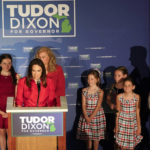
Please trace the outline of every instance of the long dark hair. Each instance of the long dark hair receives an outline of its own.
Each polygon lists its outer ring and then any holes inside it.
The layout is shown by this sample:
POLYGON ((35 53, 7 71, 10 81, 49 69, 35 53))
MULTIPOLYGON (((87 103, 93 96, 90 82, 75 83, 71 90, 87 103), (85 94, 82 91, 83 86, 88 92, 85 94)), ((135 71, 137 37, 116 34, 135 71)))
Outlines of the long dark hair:
POLYGON ((30 81, 32 78, 32 71, 33 65, 37 65, 41 67, 42 69, 42 73, 41 78, 40 78, 42 82, 44 87, 48 86, 47 85, 46 80, 46 71, 45 67, 43 63, 39 58, 36 58, 32 60, 29 65, 28 70, 26 82, 26 84, 30 89, 31 86, 30 81))
MULTIPOLYGON (((11 73, 12 80, 14 85, 16 85, 17 81, 16 77, 16 73, 13 66, 11 65, 10 71, 11 73)), ((1 64, 4 59, 10 59, 12 63, 12 56, 9 54, 3 54, 1 55, 0 56, 0 64, 1 64)), ((2 68, 0 65, 0 74, 1 74, 2 68)))
POLYGON ((117 71, 117 70, 122 72, 123 75, 127 75, 128 77, 128 71, 126 67, 124 66, 120 66, 116 68, 115 71, 117 71))
POLYGON ((128 77, 124 79, 124 83, 127 81, 131 82, 133 86, 134 84, 135 86, 134 80, 130 77, 128 77))

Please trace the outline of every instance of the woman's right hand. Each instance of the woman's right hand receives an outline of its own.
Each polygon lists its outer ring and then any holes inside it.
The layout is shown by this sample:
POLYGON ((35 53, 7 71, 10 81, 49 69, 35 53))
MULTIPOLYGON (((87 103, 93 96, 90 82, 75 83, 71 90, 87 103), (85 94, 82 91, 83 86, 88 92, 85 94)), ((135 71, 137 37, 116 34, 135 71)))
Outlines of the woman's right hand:
POLYGON ((8 114, 2 111, 1 110, 1 114, 3 118, 8 118, 8 114))
POLYGON ((15 106, 17 107, 21 107, 23 106, 17 105, 15 106))
POLYGON ((16 74, 17 84, 18 82, 21 77, 21 75, 20 74, 16 74))

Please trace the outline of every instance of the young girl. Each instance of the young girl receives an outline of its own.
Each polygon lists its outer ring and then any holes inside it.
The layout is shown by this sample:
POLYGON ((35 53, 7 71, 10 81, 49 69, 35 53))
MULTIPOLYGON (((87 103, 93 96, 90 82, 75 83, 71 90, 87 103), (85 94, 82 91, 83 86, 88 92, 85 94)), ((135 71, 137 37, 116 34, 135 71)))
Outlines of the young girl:
POLYGON ((80 117, 77 130, 77 139, 86 140, 87 140, 87 150, 91 150, 92 149, 92 145, 93 143, 94 150, 98 150, 99 142, 102 139, 104 139, 104 132, 106 124, 105 119, 103 108, 102 109, 101 105, 103 98, 103 90, 99 88, 100 78, 100 74, 97 70, 93 70, 89 72, 88 77, 88 87, 83 89, 82 94, 82 114, 80 117))
POLYGON ((6 137, 8 126, 8 120, 7 118, 8 116, 6 112, 7 98, 8 97, 14 97, 15 95, 15 88, 17 81, 17 77, 19 80, 19 76, 16 74, 12 65, 12 59, 11 55, 7 54, 2 54, 0 57, 0 148, 1 150, 5 150, 6 148, 6 137))
POLYGON ((107 102, 110 107, 110 108, 112 111, 116 109, 116 98, 117 94, 122 93, 123 91, 123 81, 128 75, 128 69, 127 71, 126 67, 122 66, 120 66, 117 68, 116 69, 114 73, 114 78, 115 82, 108 91, 106 101, 107 99, 107 102))
MULTIPOLYGON (((114 80, 115 82, 110 86, 111 87, 107 89, 105 95, 106 93, 106 102, 108 105, 107 112, 105 112, 106 118, 106 122, 107 126, 106 133, 107 139, 111 144, 110 146, 114 147, 115 146, 114 133, 115 124, 116 116, 116 96, 121 93, 123 93, 123 81, 128 75, 128 71, 125 66, 120 66, 116 68, 114 72, 114 80)), ((117 149, 116 147, 115 149, 117 149)))
POLYGON ((139 111, 140 113, 140 96, 132 91, 135 89, 135 86, 131 78, 126 78, 124 81, 124 93, 119 94, 117 97, 117 109, 118 111, 116 121, 116 129, 115 127, 116 136, 115 134, 116 139, 116 143, 120 146, 121 150, 130 149, 130 150, 134 150, 135 146, 140 142, 142 138, 141 133, 140 116, 139 111))

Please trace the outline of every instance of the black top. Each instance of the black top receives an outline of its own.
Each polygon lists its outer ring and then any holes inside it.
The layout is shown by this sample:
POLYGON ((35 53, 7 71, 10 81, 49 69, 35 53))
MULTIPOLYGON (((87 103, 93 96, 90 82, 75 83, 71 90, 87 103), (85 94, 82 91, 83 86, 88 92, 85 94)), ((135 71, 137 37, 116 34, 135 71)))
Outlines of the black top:
POLYGON ((105 113, 115 113, 116 111, 117 110, 112 110, 109 105, 107 101, 107 96, 110 96, 111 98, 111 103, 115 105, 116 105, 116 99, 117 95, 124 92, 124 90, 123 89, 119 89, 115 87, 115 84, 112 84, 111 86, 106 89, 104 89, 104 95, 103 102, 103 106, 105 113))

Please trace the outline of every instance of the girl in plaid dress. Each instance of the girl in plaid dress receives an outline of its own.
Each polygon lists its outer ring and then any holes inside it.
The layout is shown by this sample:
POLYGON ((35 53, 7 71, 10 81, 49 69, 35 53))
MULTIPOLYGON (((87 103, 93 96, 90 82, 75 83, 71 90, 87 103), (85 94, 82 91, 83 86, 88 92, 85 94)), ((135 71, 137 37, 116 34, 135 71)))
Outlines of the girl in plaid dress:
POLYGON ((99 142, 102 139, 104 139, 104 132, 106 124, 105 119, 103 108, 102 109, 101 105, 103 98, 103 90, 99 88, 100 78, 100 74, 97 70, 93 70, 89 72, 88 77, 88 87, 83 89, 82 94, 82 113, 79 120, 77 131, 77 139, 86 140, 87 140, 87 150, 91 150, 93 144, 94 150, 98 150, 99 142))
POLYGON ((109 142, 113 144, 111 145, 114 147, 116 147, 114 136, 114 131, 116 119, 116 99, 117 95, 124 92, 123 87, 124 79, 127 78, 128 74, 128 71, 125 66, 120 66, 116 68, 114 72, 114 82, 110 87, 106 88, 104 94, 105 92, 105 99, 106 103, 107 109, 105 109, 106 107, 104 107, 105 117, 106 115, 106 136, 109 142))
POLYGON ((115 127, 116 136, 115 134, 116 139, 116 143, 120 146, 121 150, 125 150, 127 149, 134 150, 135 146, 140 142, 142 138, 141 133, 140 116, 139 111, 140 113, 140 96, 132 91, 135 89, 135 86, 131 78, 130 79, 129 77, 125 79, 124 84, 124 93, 119 94, 117 97, 117 109, 118 111, 116 121, 116 129, 115 127))

